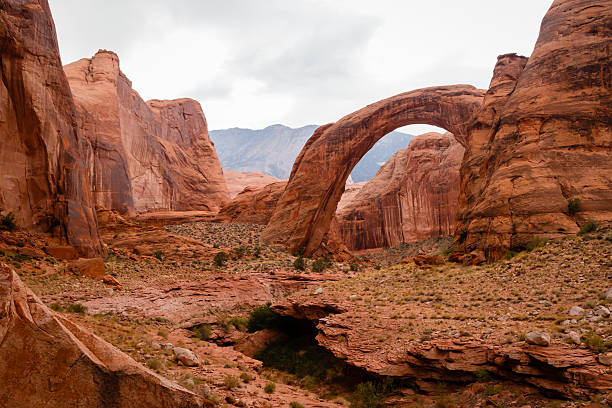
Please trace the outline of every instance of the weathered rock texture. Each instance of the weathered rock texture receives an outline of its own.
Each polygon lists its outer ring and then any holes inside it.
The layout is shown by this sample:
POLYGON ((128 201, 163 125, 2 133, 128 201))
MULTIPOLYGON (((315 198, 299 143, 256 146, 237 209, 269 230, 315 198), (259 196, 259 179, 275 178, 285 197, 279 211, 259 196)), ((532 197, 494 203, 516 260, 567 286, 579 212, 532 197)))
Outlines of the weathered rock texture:
POLYGON ((490 257, 499 257, 507 248, 521 246, 536 236, 551 238, 576 232, 580 223, 589 218, 608 223, 612 220, 612 74, 610 53, 612 41, 612 2, 601 0, 556 0, 545 17, 535 49, 530 59, 510 54, 499 58, 489 90, 485 92, 466 85, 429 88, 409 92, 372 104, 333 123, 319 128, 309 140, 296 161, 287 187, 263 236, 269 242, 284 242, 291 250, 303 245, 309 255, 316 250, 328 228, 350 171, 375 142, 392 129, 414 123, 425 123, 441 127, 451 132, 466 149, 461 171, 461 182, 456 241, 469 250, 480 248, 490 257), (581 209, 575 216, 568 214, 567 200, 571 198, 581 198, 581 209))
POLYGON ((269 175, 259 172, 248 173, 227 169, 223 169, 223 173, 231 200, 235 197, 247 187, 263 187, 276 182, 285 181, 269 175))
POLYGON ((97 225, 90 192, 87 170, 83 160, 89 148, 87 141, 80 136, 76 121, 75 109, 66 77, 62 69, 54 26, 47 0, 5 0, 0 5, 0 70, 2 75, 0 82, 0 208, 15 215, 18 226, 43 232, 56 227, 61 239, 73 245, 83 256, 93 256, 103 252, 97 229, 97 225))
POLYGON ((235 223, 254 224, 266 225, 269 221, 278 201, 286 186, 286 181, 281 181, 261 187, 247 187, 231 201, 220 210, 216 218, 218 221, 235 223))
POLYGON ((79 127, 93 145, 93 155, 88 159, 93 179, 93 188, 96 204, 127 214, 158 209, 175 210, 196 210, 217 211, 229 197, 217 155, 213 145, 208 136, 206 119, 198 102, 190 99, 181 99, 169 101, 153 100, 145 103, 133 89, 130 80, 121 72, 117 55, 113 52, 101 50, 90 59, 82 59, 64 67, 78 110, 79 127))
POLYGON ((349 249, 356 250, 396 246, 403 242, 414 242, 437 236, 453 234, 457 214, 459 187, 459 171, 464 149, 451 134, 429 133, 413 138, 408 148, 400 150, 386 163, 380 169, 376 176, 361 189, 337 214, 339 225, 343 240, 349 249))
POLYGON ((171 408, 213 406, 213 404, 151 372, 111 345, 59 315, 53 313, 22 283, 17 275, 8 266, 0 264, 0 384, 0 400, 7 406, 15 408, 27 408, 36 406, 55 407, 120 407, 125 408, 150 406, 171 408))

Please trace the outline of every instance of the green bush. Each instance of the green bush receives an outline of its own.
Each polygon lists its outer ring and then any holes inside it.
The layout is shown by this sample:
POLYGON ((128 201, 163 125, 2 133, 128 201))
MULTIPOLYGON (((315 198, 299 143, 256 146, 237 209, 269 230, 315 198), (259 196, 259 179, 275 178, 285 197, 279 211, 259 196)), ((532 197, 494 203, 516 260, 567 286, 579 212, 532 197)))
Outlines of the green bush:
POLYGON ((264 390, 267 394, 271 394, 274 393, 276 387, 274 383, 270 382, 269 382, 265 385, 264 390))
POLYGON ((354 272, 359 271, 360 265, 357 263, 350 263, 350 270, 354 272))
POLYGON ((270 308, 270 302, 264 306, 260 306, 253 309, 250 314, 246 325, 248 332, 254 332, 265 329, 281 329, 286 325, 287 319, 280 315, 274 312, 270 308))
POLYGON ((370 381, 358 384, 355 391, 353 393, 349 398, 351 408, 377 408, 384 405, 384 400, 390 393, 392 389, 392 384, 390 380, 388 380, 378 384, 370 381))
POLYGON ((238 387, 240 383, 238 378, 232 375, 227 375, 224 379, 223 383, 226 388, 231 390, 232 389, 238 387))
POLYGON ((0 216, 0 230, 13 231, 17 228, 17 226, 15 222, 15 217, 13 213, 9 212, 8 214, 4 216, 0 216))
POLYGON ((190 329, 191 331, 195 333, 196 337, 202 340, 208 340, 212 334, 211 326, 208 324, 200 324, 190 329))
POLYGON ((573 216, 574 215, 579 211, 580 207, 581 200, 579 198, 575 198, 573 199, 569 199, 568 202, 568 214, 573 216))
POLYGON ((607 348, 607 346, 602 337, 601 337, 591 330, 582 335, 582 339, 585 345, 595 353, 599 353, 604 352, 607 348))
POLYGON ((253 251, 253 256, 256 258, 260 258, 261 254, 261 247, 257 246, 256 246, 253 251))
POLYGON ((148 368, 149 368, 156 371, 160 369, 162 366, 162 362, 159 360, 155 358, 150 358, 152 359, 147 360, 146 364, 148 368))
POLYGON ((290 408, 304 408, 304 406, 300 403, 296 401, 292 401, 291 403, 290 401, 290 408))
POLYGON ((476 371, 475 374, 476 381, 481 382, 486 382, 490 381, 490 375, 488 371, 484 369, 480 369, 476 371))
POLYGON ((67 311, 73 313, 83 314, 84 313, 87 311, 87 307, 83 305, 79 304, 69 304, 67 307, 67 311))
POLYGON ((306 263, 303 257, 301 256, 300 256, 296 258, 293 264, 293 265, 296 270, 304 271, 306 267, 306 263))
POLYGON ((254 379, 251 375, 245 372, 243 372, 242 374, 241 372, 240 378, 243 382, 248 383, 254 379))
POLYGON ((582 235, 589 233, 594 232, 598 229, 599 226, 598 223, 593 220, 589 220, 583 224, 580 229, 579 234, 582 235))
POLYGON ((533 237, 531 241, 527 244, 525 249, 529 252, 533 251, 533 250, 543 246, 545 245, 546 241, 538 237, 533 237))
POLYGON ((163 259, 163 252, 160 250, 158 250, 154 252, 153 256, 159 260, 162 261, 163 259))
POLYGON ((311 268, 313 272, 322 272, 326 269, 330 267, 332 264, 331 260, 325 257, 316 260, 312 263, 311 268))
POLYGON ((225 266, 224 265, 228 258, 227 254, 225 252, 221 251, 216 254, 213 260, 214 263, 219 267, 225 266))

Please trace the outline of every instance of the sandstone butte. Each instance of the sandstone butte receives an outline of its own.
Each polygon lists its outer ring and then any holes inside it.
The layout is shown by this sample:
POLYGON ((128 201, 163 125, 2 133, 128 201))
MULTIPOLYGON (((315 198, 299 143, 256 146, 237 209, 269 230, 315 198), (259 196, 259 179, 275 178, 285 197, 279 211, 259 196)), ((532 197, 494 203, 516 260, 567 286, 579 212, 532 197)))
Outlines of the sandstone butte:
POLYGON ((529 59, 512 54, 499 56, 488 91, 466 85, 439 86, 411 91, 377 102, 317 129, 296 159, 287 187, 263 235, 264 241, 282 244, 292 251, 302 246, 309 255, 316 251, 328 229, 350 172, 363 155, 383 136, 398 127, 418 123, 430 124, 449 130, 465 148, 460 174, 459 204, 454 243, 467 251, 483 250, 488 258, 498 258, 510 248, 523 246, 535 237, 554 238, 576 233, 582 224, 591 219, 604 225, 612 222, 612 74, 610 50, 612 43, 612 2, 605 0, 555 0, 543 20, 535 49, 529 59), (568 199, 581 199, 579 211, 573 214, 568 211, 568 199))
POLYGON ((414 138, 407 148, 400 150, 381 167, 375 177, 364 185, 338 212, 337 216, 343 241, 350 250, 358 250, 396 246, 403 242, 415 242, 438 236, 453 234, 457 211, 457 204, 459 192, 459 171, 464 149, 451 134, 428 133, 414 138))
POLYGON ((260 172, 254 172, 250 173, 227 169, 223 169, 223 173, 231 200, 248 187, 263 187, 272 183, 283 181, 283 180, 277 178, 260 172))
POLYGON ((217 154, 208 134, 206 119, 198 102, 190 99, 144 101, 132 87, 131 81, 121 72, 118 56, 113 52, 100 50, 90 59, 82 59, 64 67, 78 111, 78 124, 81 132, 91 143, 94 152, 86 158, 91 172, 95 204, 126 214, 130 214, 162 209, 180 211, 195 210, 216 212, 229 198, 227 189, 217 154))
POLYGON ((54 26, 47 0, 29 0, 23 1, 9 0, 3 1, 0 10, 0 70, 2 74, 0 82, 0 207, 3 211, 14 213, 17 224, 21 227, 39 232, 52 231, 64 242, 73 245, 81 256, 95 256, 103 253, 89 183, 88 171, 84 160, 89 150, 88 142, 80 133, 77 123, 76 112, 68 83, 62 69, 54 26))
POLYGON ((5 264, 0 264, 0 384, 0 400, 6 406, 14 408, 27 408, 39 406, 64 408, 69 406, 90 407, 116 407, 127 408, 148 406, 192 408, 215 405, 210 402, 174 384, 140 365, 113 346, 49 309, 23 284, 16 273, 5 264))

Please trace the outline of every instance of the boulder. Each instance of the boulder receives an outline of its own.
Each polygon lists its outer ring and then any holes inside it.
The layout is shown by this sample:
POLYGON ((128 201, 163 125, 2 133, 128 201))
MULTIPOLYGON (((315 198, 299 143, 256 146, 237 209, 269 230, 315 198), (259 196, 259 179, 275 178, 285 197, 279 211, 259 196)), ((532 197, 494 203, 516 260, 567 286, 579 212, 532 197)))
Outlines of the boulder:
POLYGON ((71 246, 48 246, 43 249, 47 254, 55 258, 65 260, 73 260, 78 258, 78 254, 76 249, 71 246))
POLYGON ((608 300, 612 300, 612 287, 610 287, 604 294, 605 299, 608 300))
POLYGON ((570 308, 569 313, 568 311, 569 316, 575 317, 578 316, 582 316, 585 314, 585 310, 582 307, 578 306, 574 306, 570 308))
POLYGON ((69 263, 69 270, 74 274, 78 276, 84 276, 99 280, 103 280, 106 274, 105 268, 105 264, 101 258, 80 258, 69 263))
MULTIPOLYGON (((459 170, 464 149, 451 134, 441 134, 433 132, 415 137, 407 148, 399 151, 388 160, 379 170, 375 177, 359 189, 349 202, 342 203, 342 209, 338 211, 337 216, 343 240, 349 249, 356 250, 396 246, 403 242, 414 242, 433 237, 453 234, 456 215, 459 190, 459 170)), ((342 202, 348 193, 344 192, 342 202)))
POLYGON ((281 181, 261 187, 248 186, 229 202, 223 206, 217 215, 215 220, 223 222, 266 225, 267 224, 286 185, 286 181, 281 181))
POLYGON ((198 366, 200 363, 198 357, 191 350, 184 348, 178 347, 174 347, 173 352, 176 360, 187 366, 198 366))
POLYGON ((192 408, 213 407, 211 402, 184 389, 140 365, 113 346, 58 314, 52 312, 21 282, 17 274, 6 265, 0 263, 0 371, 0 401, 8 407, 15 408, 46 407, 50 408, 79 407, 105 408, 176 407, 192 408))
POLYGON ((223 169, 223 173, 228 189, 230 199, 233 199, 247 187, 256 188, 264 187, 273 183, 285 181, 261 172, 254 172, 250 173, 227 169, 223 169))
POLYGON ((543 346, 549 346, 551 341, 550 335, 548 333, 533 331, 526 334, 525 341, 529 344, 543 346))

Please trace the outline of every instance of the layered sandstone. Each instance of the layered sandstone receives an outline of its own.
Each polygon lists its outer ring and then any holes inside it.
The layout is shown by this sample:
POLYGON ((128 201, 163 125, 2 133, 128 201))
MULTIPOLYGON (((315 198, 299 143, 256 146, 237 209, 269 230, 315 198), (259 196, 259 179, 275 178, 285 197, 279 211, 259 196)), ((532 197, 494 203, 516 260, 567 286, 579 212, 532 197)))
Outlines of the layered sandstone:
POLYGON ((81 255, 94 256, 103 252, 98 232, 89 185, 89 179, 83 159, 90 148, 86 139, 81 138, 76 121, 75 109, 66 77, 62 69, 55 30, 47 0, 30 0, 22 1, 8 0, 1 3, 0 12, 0 110, 0 208, 7 212, 14 212, 18 227, 42 231, 54 231, 65 241, 74 246, 81 255))
POLYGON ((536 46, 530 59, 510 54, 499 57, 489 90, 485 92, 465 85, 429 88, 408 92, 370 105, 316 131, 298 157, 286 189, 263 237, 269 242, 284 242, 292 250, 302 245, 308 255, 316 250, 329 226, 350 171, 379 138, 391 130, 408 124, 425 123, 445 128, 467 149, 462 163, 458 220, 455 238, 466 250, 483 249, 488 257, 499 257, 509 248, 523 246, 535 236, 552 238, 575 233, 588 218, 606 224, 612 220, 612 91, 612 74, 610 52, 612 41, 612 5, 609 1, 571 0, 555 0, 544 19, 536 46), (568 212, 568 199, 581 199, 581 205, 576 215, 568 212))
POLYGON ((349 249, 357 250, 395 246, 403 242, 414 242, 433 237, 453 234, 457 212, 457 205, 459 190, 459 169, 464 150, 451 134, 429 133, 413 138, 408 148, 400 150, 386 163, 380 169, 374 178, 361 188, 357 194, 338 212, 337 216, 343 240, 349 249))
POLYGON ((263 187, 273 183, 279 182, 284 180, 259 172, 247 173, 228 169, 224 169, 223 173, 231 200, 248 187, 255 188, 263 187))
POLYGON ((84 406, 91 407, 119 407, 126 408, 147 406, 166 407, 190 407, 215 406, 208 401, 174 384, 143 367, 114 347, 68 320, 50 311, 20 280, 16 273, 6 265, 0 265, 0 360, 0 401, 14 408, 41 406, 50 407, 84 406))
POLYGON ((266 225, 275 209, 278 201, 284 190, 286 185, 286 181, 281 181, 261 187, 250 186, 246 188, 221 209, 217 215, 216 220, 223 222, 266 225))
POLYGON ((64 67, 77 106, 79 128, 92 144, 94 153, 87 159, 91 169, 94 195, 97 204, 124 214, 130 214, 160 209, 180 211, 190 210, 217 211, 229 197, 217 155, 208 133, 206 120, 198 102, 190 99, 181 99, 169 101, 153 100, 146 103, 132 87, 130 80, 121 72, 117 55, 109 51, 101 50, 90 59, 82 59, 64 67))

